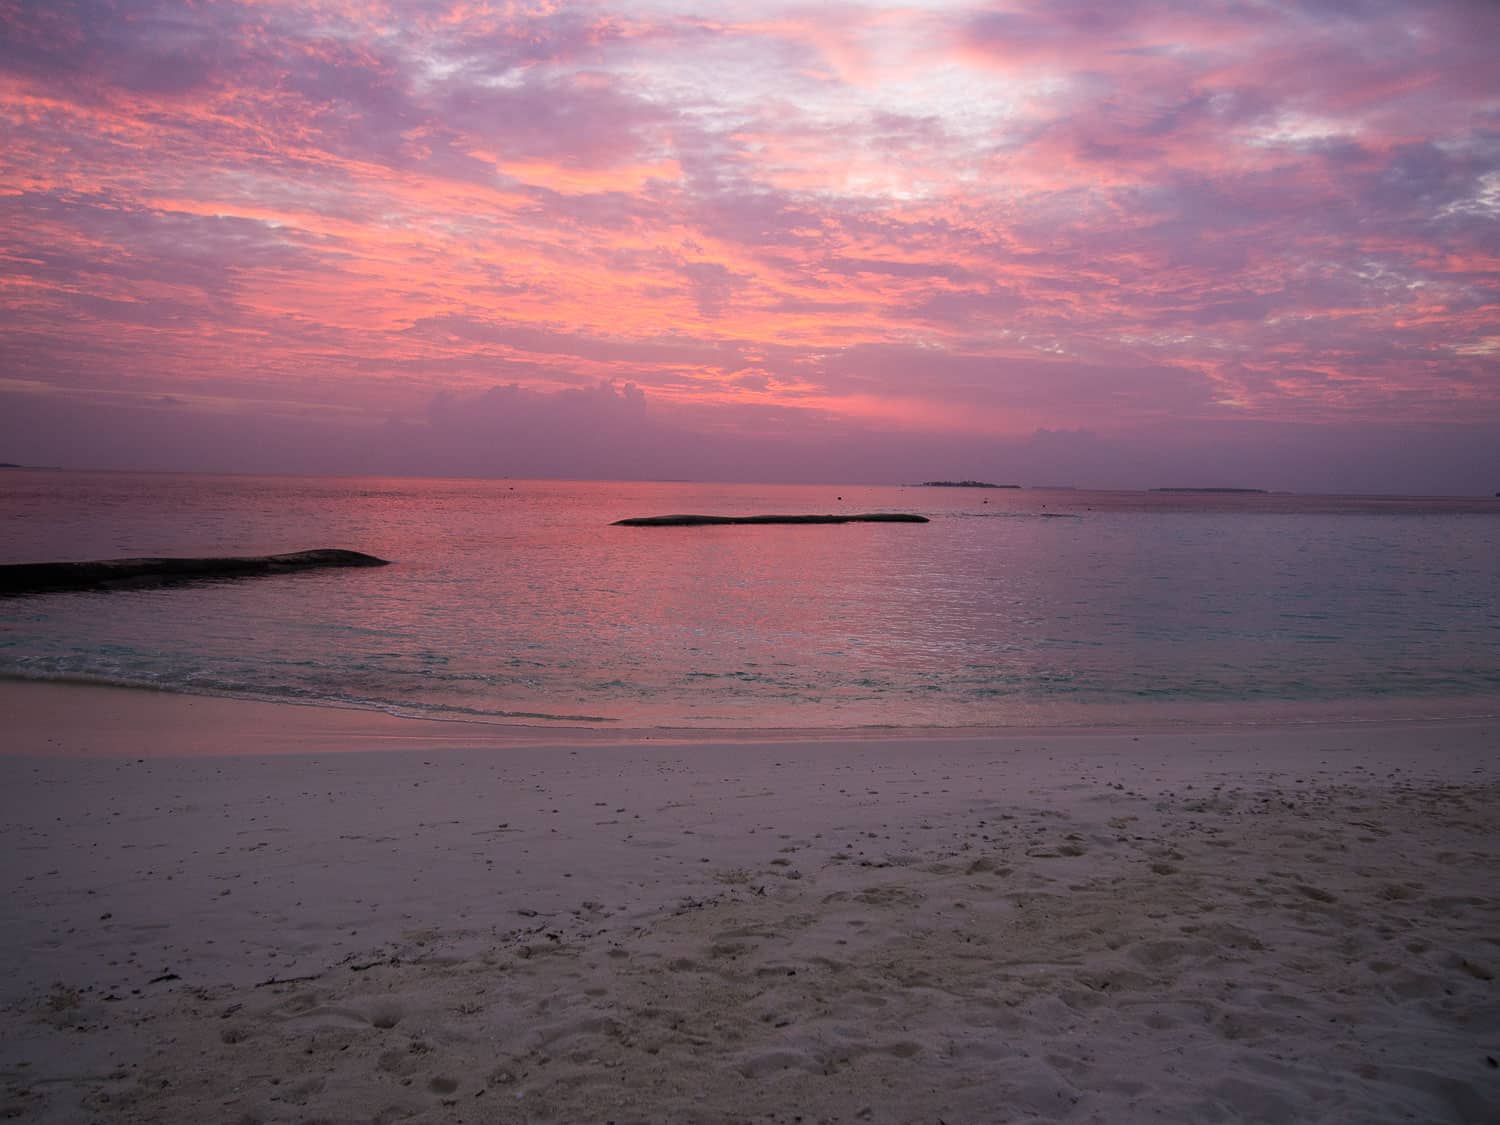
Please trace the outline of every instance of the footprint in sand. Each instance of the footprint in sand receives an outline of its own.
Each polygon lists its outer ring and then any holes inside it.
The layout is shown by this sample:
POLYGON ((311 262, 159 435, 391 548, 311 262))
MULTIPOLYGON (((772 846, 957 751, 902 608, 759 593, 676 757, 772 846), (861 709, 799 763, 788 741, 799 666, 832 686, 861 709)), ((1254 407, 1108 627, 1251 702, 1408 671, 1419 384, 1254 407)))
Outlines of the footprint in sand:
POLYGON ((492 1070, 486 1079, 490 1086, 508 1086, 517 1082, 520 1067, 519 1063, 504 1063, 492 1070))
POLYGON ((304 1080, 289 1089, 284 1096, 290 1102, 297 1105, 305 1104, 307 1100, 322 1092, 327 1082, 321 1075, 304 1080))
POLYGON ((398 1005, 386 1003, 377 1006, 371 1011, 369 1023, 377 1029, 387 1030, 395 1027, 403 1017, 404 1013, 398 1005))
POLYGON ((266 1014, 273 1017, 293 1017, 304 1013, 318 1006, 321 998, 316 992, 306 991, 294 994, 272 1008, 266 1014))
POLYGON ((972 875, 986 873, 992 874, 1001 877, 1011 874, 1011 868, 1005 866, 990 857, 982 857, 971 862, 966 870, 966 874, 972 875))
POLYGON ((752 1055, 740 1061, 736 1068, 745 1077, 754 1079, 789 1070, 798 1070, 816 1073, 824 1069, 815 1059, 804 1051, 789 1049, 775 1049, 752 1055))
POLYGON ((1027 857, 1038 858, 1078 857, 1086 854, 1086 849, 1074 842, 1064 842, 1055 846, 1040 846, 1029 848, 1026 853, 1027 857))
POLYGON ((369 1026, 371 1021, 357 1011, 341 1007, 323 1006, 310 1009, 298 1014, 288 1017, 288 1021, 302 1027, 362 1029, 369 1026))
POLYGON ((854 896, 855 900, 870 905, 883 906, 914 905, 922 901, 925 896, 908 888, 898 885, 866 887, 854 896))
POLYGON ((1337 901, 1336 896, 1315 886, 1299 883, 1293 885, 1296 891, 1306 897, 1320 903, 1332 903, 1337 901))

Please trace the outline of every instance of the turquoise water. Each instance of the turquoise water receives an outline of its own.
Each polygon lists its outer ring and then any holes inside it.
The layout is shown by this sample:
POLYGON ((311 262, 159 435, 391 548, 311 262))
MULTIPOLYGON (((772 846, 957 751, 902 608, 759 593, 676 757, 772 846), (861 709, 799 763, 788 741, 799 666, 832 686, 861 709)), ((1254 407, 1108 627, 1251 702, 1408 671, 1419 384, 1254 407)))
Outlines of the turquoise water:
POLYGON ((1500 713, 1500 501, 1159 493, 643 483, 223 477, 15 472, 0 475, 0 562, 158 555, 251 554, 338 545, 393 559, 391 568, 0 600, 0 676, 106 682, 179 691, 379 708, 396 713, 537 724, 786 728, 1153 723, 1500 713), (634 514, 909 511, 930 516, 927 524, 617 529, 610 521, 634 514))

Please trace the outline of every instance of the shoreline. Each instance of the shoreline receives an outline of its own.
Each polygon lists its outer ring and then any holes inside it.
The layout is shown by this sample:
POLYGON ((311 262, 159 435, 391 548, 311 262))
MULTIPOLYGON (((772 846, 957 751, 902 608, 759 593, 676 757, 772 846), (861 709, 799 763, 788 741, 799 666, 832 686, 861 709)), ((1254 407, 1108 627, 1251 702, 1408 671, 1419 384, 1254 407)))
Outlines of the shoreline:
MULTIPOLYGON (((7 716, 7 732, 0 753, 56 753, 110 756, 218 756, 241 752, 219 739, 195 738, 194 731, 234 729, 241 732, 235 741, 253 745, 253 753, 329 753, 398 748, 407 745, 456 748, 535 746, 665 745, 990 740, 1034 738, 1238 734, 1290 731, 1500 725, 1500 709, 1483 709, 1481 701, 1425 700, 1434 710, 1417 712, 1415 700, 1371 707, 1366 714, 1328 716, 1320 705, 1258 703, 1254 719, 1248 710, 1203 706, 1194 720, 1186 717, 1191 708, 1165 708, 1173 717, 1153 723, 1037 724, 996 726, 730 727, 631 727, 608 724, 537 724, 457 716, 413 716, 367 707, 321 701, 269 700, 175 691, 150 686, 0 677, 0 713, 7 716), (71 740, 64 746, 53 723, 57 713, 68 714, 71 740)), ((1144 715, 1153 705, 1141 704, 1131 709, 1144 715)))
POLYGON ((1241 1120, 1489 1122, 1500 1112, 1500 951, 1500 721, 1237 729, 948 732, 802 738, 620 738, 621 732, 522 731, 320 708, 70 685, 0 684, 8 721, 0 769, 0 883, 11 909, 0 919, 0 1112, 22 1122, 473 1122, 809 1122, 1241 1120))

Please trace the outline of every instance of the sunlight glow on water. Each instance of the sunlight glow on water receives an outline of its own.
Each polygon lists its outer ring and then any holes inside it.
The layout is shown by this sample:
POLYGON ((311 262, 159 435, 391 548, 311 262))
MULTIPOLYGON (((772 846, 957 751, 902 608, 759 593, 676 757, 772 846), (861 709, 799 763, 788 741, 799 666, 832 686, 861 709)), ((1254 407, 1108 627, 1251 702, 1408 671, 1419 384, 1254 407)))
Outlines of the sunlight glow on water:
POLYGON ((1490 714, 1500 693, 1500 502, 810 486, 200 477, 186 475, 10 473, 0 478, 1 561, 262 553, 339 545, 392 558, 391 568, 0 601, 0 674, 105 681, 220 694, 372 706, 404 713, 507 721, 722 727, 962 726, 1163 721, 1164 705, 1251 720, 1265 703, 1338 718, 1376 703, 1490 714), (758 513, 908 510, 931 516, 930 524, 615 529, 614 518, 675 512, 758 513))

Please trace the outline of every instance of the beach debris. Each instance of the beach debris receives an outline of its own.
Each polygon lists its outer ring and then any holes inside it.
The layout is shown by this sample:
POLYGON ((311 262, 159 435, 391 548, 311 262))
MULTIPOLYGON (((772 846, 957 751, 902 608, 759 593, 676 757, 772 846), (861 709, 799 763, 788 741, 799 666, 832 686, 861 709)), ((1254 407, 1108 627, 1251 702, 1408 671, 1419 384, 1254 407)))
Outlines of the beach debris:
POLYGON ((253 987, 258 988, 308 982, 319 979, 323 974, 315 973, 306 975, 282 978, 274 977, 255 983, 253 987))

